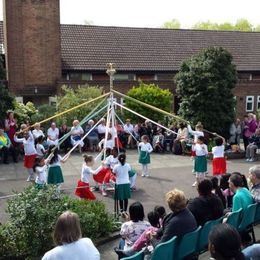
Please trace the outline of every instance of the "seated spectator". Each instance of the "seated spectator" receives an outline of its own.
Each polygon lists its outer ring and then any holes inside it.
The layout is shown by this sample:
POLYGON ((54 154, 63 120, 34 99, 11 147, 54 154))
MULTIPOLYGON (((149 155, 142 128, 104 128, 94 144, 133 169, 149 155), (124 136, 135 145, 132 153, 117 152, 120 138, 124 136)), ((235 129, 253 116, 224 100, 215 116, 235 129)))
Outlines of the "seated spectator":
POLYGON ((144 210, 143 205, 139 202, 135 202, 130 205, 129 210, 130 220, 122 224, 120 234, 122 238, 120 242, 119 249, 127 250, 131 248, 137 240, 146 229, 151 227, 150 223, 146 221, 144 221, 144 210))
POLYGON ((59 130, 59 132, 60 136, 59 136, 62 141, 61 146, 60 144, 60 149, 63 149, 65 154, 66 153, 68 152, 68 151, 71 147, 71 143, 69 135, 64 141, 63 138, 64 136, 70 132, 70 130, 65 123, 63 123, 59 130))
POLYGON ((114 144, 114 139, 113 141, 111 133, 108 133, 107 140, 105 140, 105 136, 98 144, 98 147, 100 150, 104 149, 108 149, 112 150, 115 145, 114 144))
POLYGON ((245 248, 242 252, 245 257, 246 260, 259 260, 260 258, 260 244, 254 244, 250 246, 245 248))
POLYGON ((157 231, 160 226, 159 220, 160 218, 157 212, 153 211, 150 211, 147 216, 148 220, 151 225, 151 226, 146 229, 136 241, 130 249, 126 250, 120 250, 116 248, 115 247, 115 252, 121 257, 128 256, 132 255, 141 250, 143 250, 141 249, 149 244, 148 236, 149 238, 149 233, 153 233, 157 231))
POLYGON ((226 204, 224 207, 226 209, 231 209, 232 207, 232 202, 234 194, 229 187, 229 179, 231 175, 232 174, 228 174, 221 176, 220 181, 220 188, 225 198, 226 204))
POLYGON ((57 146, 58 145, 59 137, 59 130, 56 126, 56 123, 54 122, 52 122, 50 127, 47 132, 47 144, 48 146, 53 145, 57 146))
POLYGON ((234 197, 233 195, 232 210, 233 212, 238 210, 242 208, 243 209, 245 210, 250 204, 253 204, 253 198, 251 194, 248 189, 244 187, 244 183, 243 179, 241 175, 234 173, 236 174, 232 173, 229 179, 229 186, 231 190, 231 191, 235 193, 234 197))
POLYGON ((199 226, 203 226, 207 221, 217 219, 223 216, 223 212, 224 208, 222 202, 219 197, 212 193, 213 187, 212 182, 209 180, 205 179, 198 184, 198 190, 199 196, 189 201, 187 208, 189 209, 194 216, 197 222, 198 227, 199 226))
MULTIPOLYGON (((89 150, 92 151, 96 151, 99 141, 99 136, 97 127, 95 127, 89 134, 86 139, 88 142, 89 146, 89 150)), ((92 129, 94 125, 94 121, 93 120, 89 120, 87 125, 85 129, 85 131, 86 133, 90 131, 90 129, 92 129)))
POLYGON ((179 125, 179 129, 177 133, 177 136, 174 142, 174 153, 177 154, 178 154, 185 153, 187 140, 188 140, 188 130, 185 124, 184 123, 180 123, 179 125), (179 151, 176 151, 177 149, 178 144, 182 145, 181 146, 181 152, 179 153, 179 151))
POLYGON ((241 251, 241 243, 240 236, 236 229, 230 225, 228 224, 220 224, 215 226, 214 226, 209 235, 209 243, 208 247, 212 258, 216 260, 241 260, 245 259, 241 251))
POLYGON ((150 121, 148 120, 144 120, 146 121, 142 124, 141 125, 139 129, 139 133, 140 139, 143 135, 147 135, 150 141, 151 139, 152 141, 152 126, 150 121))
POLYGON ((42 260, 66 260, 77 259, 96 260, 100 260, 100 255, 93 243, 89 238, 82 238, 82 236, 79 218, 77 214, 69 211, 67 211, 60 215, 56 223, 54 233, 54 241, 57 246, 53 249, 49 251, 43 256, 42 260))
POLYGON ((81 152, 82 147, 84 146, 84 142, 82 141, 81 140, 82 135, 83 137, 84 131, 80 125, 79 126, 79 122, 78 120, 74 120, 73 123, 73 125, 71 129, 71 142, 72 146, 75 146, 77 144, 79 148, 80 152, 81 152))
POLYGON ((240 119, 236 119, 234 123, 231 124, 229 132, 230 136, 229 140, 228 141, 230 145, 235 145, 233 144, 240 145, 240 139, 242 131, 240 119))
POLYGON ((141 137, 140 134, 141 124, 139 121, 139 123, 135 125, 133 130, 133 134, 138 141, 140 141, 141 137))
POLYGON ((161 228, 162 226, 163 220, 166 215, 166 211, 164 207, 162 206, 157 205, 157 206, 154 207, 154 212, 155 212, 159 215, 160 219, 159 218, 160 226, 161 228))
POLYGON ((164 139, 164 135, 162 134, 162 130, 161 128, 157 128, 156 132, 153 136, 152 144, 154 152, 161 153, 164 151, 163 147, 164 139))
POLYGON ((32 133, 35 140, 39 137, 41 136, 45 137, 45 136, 42 130, 41 129, 40 125, 39 123, 35 123, 34 127, 34 131, 33 129, 32 133))
POLYGON ((256 150, 259 149, 260 149, 260 129, 257 129, 254 135, 249 138, 249 143, 246 149, 246 161, 251 162, 257 161, 256 160, 256 150))
POLYGON ((103 117, 100 123, 97 128, 98 130, 99 140, 101 140, 105 137, 106 129, 106 121, 103 117))
POLYGON ((249 169, 249 178, 253 186, 252 186, 251 190, 250 190, 254 200, 256 203, 260 203, 260 167, 259 165, 255 165, 249 169))
POLYGON ((217 177, 213 177, 211 180, 213 189, 212 188, 212 193, 219 197, 222 202, 224 210, 226 207, 226 203, 227 205, 226 199, 223 193, 223 192, 218 184, 219 183, 219 179, 217 177))
POLYGON ((177 132, 178 130, 175 124, 176 123, 172 123, 171 127, 170 125, 170 130, 174 131, 172 132, 170 132, 172 131, 166 131, 164 135, 164 141, 163 145, 164 147, 164 151, 172 152, 173 150, 173 145, 174 141, 177 136, 177 134, 173 133, 174 132, 177 132))
POLYGON ((127 118, 126 123, 123 127, 124 129, 124 135, 127 141, 126 149, 127 148, 133 148, 133 139, 131 134, 133 134, 134 130, 134 128, 132 124, 131 125, 131 121, 132 120, 128 119, 127 118))
POLYGON ((156 234, 155 233, 151 239, 154 248, 158 244, 169 240, 175 236, 182 236, 187 233, 194 231, 197 227, 196 220, 193 215, 190 211, 186 206, 187 205, 187 201, 183 192, 179 190, 175 189, 166 194, 166 200, 170 209, 172 212, 170 214, 166 215, 164 219, 163 218, 162 228, 159 229, 156 234))
POLYGON ((9 153, 11 153, 13 158, 13 161, 16 162, 17 162, 16 152, 15 151, 12 145, 11 141, 6 133, 5 133, 3 128, 0 128, 0 154, 2 154, 2 159, 4 164, 8 164, 9 162, 9 153))

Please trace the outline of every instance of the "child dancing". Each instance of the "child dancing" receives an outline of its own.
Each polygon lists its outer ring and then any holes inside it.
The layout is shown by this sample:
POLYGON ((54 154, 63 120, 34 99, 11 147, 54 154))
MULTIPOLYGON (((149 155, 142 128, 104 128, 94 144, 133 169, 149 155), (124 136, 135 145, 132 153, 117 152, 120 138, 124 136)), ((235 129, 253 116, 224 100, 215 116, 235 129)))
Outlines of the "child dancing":
POLYGON ((95 170, 91 169, 94 165, 95 161, 93 156, 85 155, 83 155, 84 161, 82 167, 81 174, 81 178, 78 182, 77 189, 76 187, 75 195, 83 199, 90 200, 95 200, 96 198, 92 191, 90 190, 90 186, 89 184, 90 180, 90 176, 93 175, 97 174, 102 168, 102 166, 100 166, 95 170))
POLYGON ((14 141, 18 143, 22 143, 24 148, 24 166, 27 170, 28 171, 28 175, 27 182, 35 180, 34 179, 34 173, 33 168, 35 159, 37 155, 37 150, 36 152, 34 138, 31 132, 32 131, 25 131, 23 134, 23 138, 18 138, 16 134, 14 136, 14 141))
POLYGON ((207 160, 206 156, 208 155, 208 149, 206 144, 204 144, 204 137, 200 136, 199 136, 197 140, 197 142, 192 148, 195 153, 195 161, 194 168, 196 175, 196 180, 193 184, 192 186, 194 187, 205 178, 205 174, 207 171, 207 160))
POLYGON ((130 165, 126 162, 126 155, 124 154, 119 154, 118 159, 119 163, 113 168, 113 173, 114 173, 116 177, 115 194, 115 200, 119 200, 120 213, 121 212, 122 213, 127 211, 128 204, 128 200, 131 196, 130 187, 129 172, 131 169, 130 165))
POLYGON ((224 151, 225 147, 224 148, 225 142, 224 138, 218 137, 215 140, 216 147, 215 145, 212 149, 213 159, 212 163, 213 169, 213 176, 216 176, 220 181, 221 176, 225 174, 226 174, 227 169, 226 168, 226 160, 224 155, 224 151))
POLYGON ((153 150, 153 149, 150 143, 149 144, 149 139, 147 135, 143 135, 141 138, 141 142, 138 144, 139 150, 140 148, 139 157, 139 163, 142 164, 142 177, 149 177, 148 167, 148 163, 149 165, 151 161, 150 158, 150 154, 153 150))

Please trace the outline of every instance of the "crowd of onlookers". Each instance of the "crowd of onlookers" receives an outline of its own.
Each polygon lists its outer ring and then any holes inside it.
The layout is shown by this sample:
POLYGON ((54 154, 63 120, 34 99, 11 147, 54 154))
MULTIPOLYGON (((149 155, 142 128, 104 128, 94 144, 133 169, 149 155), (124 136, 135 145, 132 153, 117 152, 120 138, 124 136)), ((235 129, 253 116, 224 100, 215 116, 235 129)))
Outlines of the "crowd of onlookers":
MULTIPOLYGON (((161 126, 161 122, 158 122, 159 125, 154 125, 148 120, 134 124, 128 118, 123 125, 116 122, 116 129, 118 140, 118 146, 122 149, 135 148, 143 135, 147 135, 155 153, 172 152, 178 155, 186 153, 192 147, 193 139, 188 127, 185 123, 181 122, 178 124, 175 122, 168 126, 168 130, 161 126)), ((114 130, 106 124, 106 120, 102 119, 100 123, 96 127, 94 120, 90 120, 85 124, 81 126, 78 120, 74 120, 70 126, 65 123, 58 127, 55 122, 51 122, 50 127, 43 128, 40 124, 34 124, 32 131, 35 141, 39 140, 46 148, 51 145, 57 145, 61 142, 60 147, 65 153, 73 147, 86 133, 90 131, 87 137, 79 145, 80 151, 98 151, 100 148, 100 143, 105 136, 107 127, 108 127, 108 132, 112 134, 114 130)), ((256 150, 260 148, 260 122, 257 121, 255 115, 250 113, 244 117, 242 122, 238 119, 230 126, 230 137, 227 142, 234 151, 240 150, 240 140, 243 139, 244 146, 247 161, 256 161, 256 150)), ((19 154, 22 153, 21 145, 17 144, 14 140, 15 133, 28 127, 29 122, 18 125, 17 121, 13 112, 8 112, 5 121, 0 128, 0 152, 4 163, 8 163, 9 153, 12 157, 14 162, 17 162, 19 154)), ((204 131, 204 138, 206 145, 212 136, 206 131, 204 131)), ((203 132, 203 125, 198 125, 203 132)))

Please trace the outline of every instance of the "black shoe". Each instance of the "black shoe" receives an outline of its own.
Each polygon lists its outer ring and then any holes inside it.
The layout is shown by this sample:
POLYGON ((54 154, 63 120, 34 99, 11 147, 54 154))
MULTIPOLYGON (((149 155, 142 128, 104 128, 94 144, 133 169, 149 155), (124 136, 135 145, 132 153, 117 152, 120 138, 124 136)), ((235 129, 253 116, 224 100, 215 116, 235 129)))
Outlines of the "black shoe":
POLYGON ((114 250, 117 255, 118 255, 119 259, 126 257, 126 256, 123 251, 124 250, 122 250, 117 247, 115 247, 114 250))

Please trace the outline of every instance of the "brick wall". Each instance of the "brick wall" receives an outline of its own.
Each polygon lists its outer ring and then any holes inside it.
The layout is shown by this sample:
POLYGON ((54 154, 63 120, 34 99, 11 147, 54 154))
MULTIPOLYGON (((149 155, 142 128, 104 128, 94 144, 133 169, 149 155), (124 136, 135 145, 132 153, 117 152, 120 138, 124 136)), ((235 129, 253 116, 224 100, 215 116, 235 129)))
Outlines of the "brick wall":
POLYGON ((53 88, 56 93, 56 84, 61 75, 60 21, 59 6, 59 0, 4 0, 4 22, 5 42, 7 58, 7 75, 9 84, 9 88, 11 92, 17 95, 23 95, 25 89, 29 95, 34 95, 34 85, 48 96, 49 94, 49 87, 53 88))

